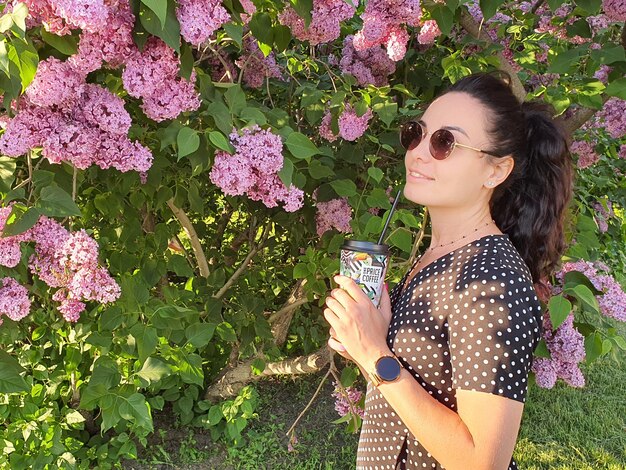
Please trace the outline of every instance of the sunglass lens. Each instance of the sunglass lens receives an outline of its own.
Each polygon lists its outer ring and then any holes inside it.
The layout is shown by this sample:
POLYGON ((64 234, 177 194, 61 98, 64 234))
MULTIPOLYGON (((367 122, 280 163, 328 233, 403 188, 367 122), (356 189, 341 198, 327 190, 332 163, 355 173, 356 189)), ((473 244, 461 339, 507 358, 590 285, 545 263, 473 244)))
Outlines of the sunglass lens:
POLYGON ((406 150, 412 150, 419 145, 423 137, 422 129, 419 123, 411 121, 407 123, 402 127, 400 136, 401 144, 406 150))
POLYGON ((455 137, 449 130, 443 129, 439 129, 432 134, 430 141, 430 150, 431 154, 435 159, 442 160, 448 157, 454 148, 455 142, 455 137))

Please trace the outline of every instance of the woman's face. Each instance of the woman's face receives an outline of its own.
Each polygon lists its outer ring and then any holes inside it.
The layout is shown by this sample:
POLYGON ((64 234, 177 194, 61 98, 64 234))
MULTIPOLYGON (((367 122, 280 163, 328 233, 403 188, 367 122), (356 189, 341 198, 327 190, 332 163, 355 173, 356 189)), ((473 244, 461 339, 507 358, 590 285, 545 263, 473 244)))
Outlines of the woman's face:
POLYGON ((467 94, 459 92, 450 92, 434 100, 422 117, 421 121, 426 131, 426 136, 418 146, 407 152, 405 157, 406 179, 404 194, 406 198, 418 204, 430 207, 453 208, 471 207, 480 204, 487 204, 491 191, 486 190, 485 184, 494 170, 486 154, 477 151, 456 146, 445 160, 437 160, 430 155, 429 144, 432 133, 441 128, 450 130, 458 143, 481 149, 490 150, 491 146, 487 132, 486 110, 481 103, 467 94))

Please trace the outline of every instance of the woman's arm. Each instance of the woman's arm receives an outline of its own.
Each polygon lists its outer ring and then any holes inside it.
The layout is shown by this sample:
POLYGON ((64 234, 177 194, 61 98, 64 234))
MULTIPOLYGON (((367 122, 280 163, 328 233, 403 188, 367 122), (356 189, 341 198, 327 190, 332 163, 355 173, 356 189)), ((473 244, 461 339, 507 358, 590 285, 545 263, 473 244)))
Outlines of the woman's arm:
MULTIPOLYGON (((507 470, 515 445, 523 410, 523 403, 493 394, 457 389, 456 394, 458 414, 444 405, 428 393, 406 369, 402 369, 399 379, 391 383, 383 383, 378 386, 379 390, 412 434, 446 470, 507 470)), ((379 352, 380 356, 392 354, 388 348, 379 352)))

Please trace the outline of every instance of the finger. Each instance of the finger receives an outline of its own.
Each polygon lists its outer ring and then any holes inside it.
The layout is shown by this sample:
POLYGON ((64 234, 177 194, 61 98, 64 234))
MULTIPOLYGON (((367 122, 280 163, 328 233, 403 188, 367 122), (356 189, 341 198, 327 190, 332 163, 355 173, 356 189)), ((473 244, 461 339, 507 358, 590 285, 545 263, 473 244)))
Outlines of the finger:
POLYGON ((346 276, 338 275, 334 277, 335 282, 354 299, 358 303, 371 301, 367 295, 363 291, 356 283, 354 280, 346 276))
POLYGON ((340 301, 335 298, 331 296, 329 296, 326 300, 326 304, 327 308, 331 309, 337 316, 341 316, 345 315, 346 311, 344 307, 340 301))
POLYGON ((334 350, 341 353, 342 352, 346 352, 346 349, 341 343, 331 336, 328 341, 328 345, 334 350))
POLYGON ((339 321, 340 321, 338 316, 329 308, 325 308, 323 312, 323 314, 327 322, 334 328, 338 325, 339 321))
POLYGON ((344 310, 346 310, 354 304, 355 300, 343 289, 339 288, 340 289, 333 289, 330 294, 331 298, 339 302, 344 310))

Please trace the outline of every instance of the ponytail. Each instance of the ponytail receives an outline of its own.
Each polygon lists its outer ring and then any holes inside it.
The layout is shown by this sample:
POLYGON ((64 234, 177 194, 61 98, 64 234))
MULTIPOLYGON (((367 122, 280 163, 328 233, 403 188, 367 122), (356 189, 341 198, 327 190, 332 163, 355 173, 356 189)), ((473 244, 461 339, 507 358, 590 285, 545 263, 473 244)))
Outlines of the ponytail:
POLYGON ((565 130, 553 119, 552 109, 547 104, 536 102, 519 103, 508 83, 499 76, 491 74, 474 74, 459 80, 447 92, 464 92, 478 100, 487 108, 491 126, 489 130, 493 154, 513 156, 515 164, 510 176, 495 189, 490 202, 491 215, 500 229, 507 234, 529 268, 534 284, 552 273, 565 249, 564 230, 564 217, 572 195, 573 171, 565 130))

